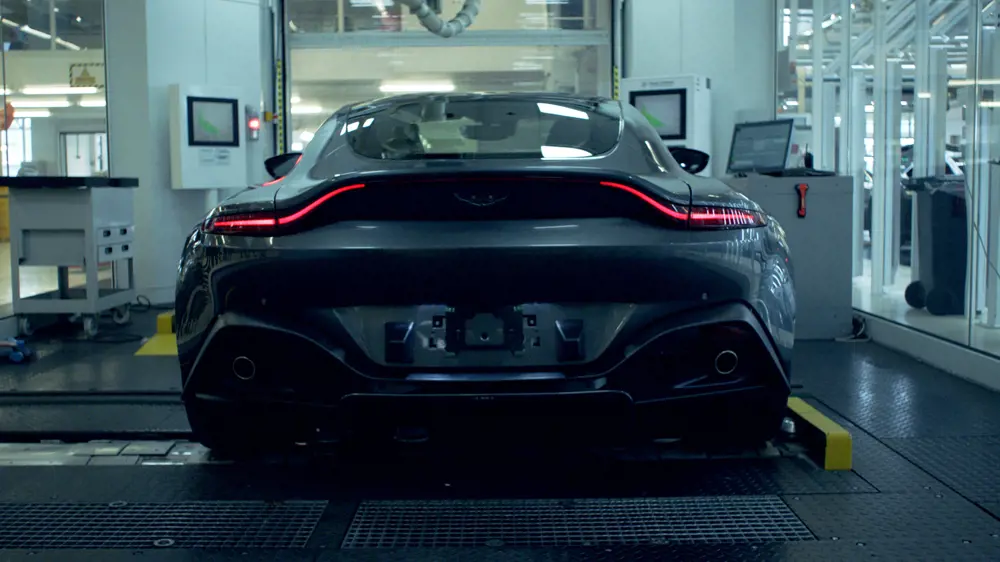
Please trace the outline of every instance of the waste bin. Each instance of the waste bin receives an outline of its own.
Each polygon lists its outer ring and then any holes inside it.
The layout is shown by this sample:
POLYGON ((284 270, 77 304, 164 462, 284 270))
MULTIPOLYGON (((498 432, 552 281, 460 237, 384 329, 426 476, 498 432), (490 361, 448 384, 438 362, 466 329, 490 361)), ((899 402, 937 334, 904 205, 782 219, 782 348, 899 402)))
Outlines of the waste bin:
POLYGON ((917 198, 917 223, 918 267, 912 271, 914 279, 905 291, 905 299, 910 306, 920 309, 924 308, 933 315, 964 315, 967 269, 968 221, 965 178, 961 176, 939 176, 909 179, 904 181, 904 187, 917 198))

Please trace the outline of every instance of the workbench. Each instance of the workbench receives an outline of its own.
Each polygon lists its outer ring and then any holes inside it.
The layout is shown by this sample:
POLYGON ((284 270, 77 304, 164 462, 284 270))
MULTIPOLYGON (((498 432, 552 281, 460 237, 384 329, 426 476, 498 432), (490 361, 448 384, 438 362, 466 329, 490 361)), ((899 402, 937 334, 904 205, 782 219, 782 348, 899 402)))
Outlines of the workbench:
POLYGON ((133 189, 139 186, 135 178, 80 177, 0 177, 0 186, 8 187, 10 222, 12 304, 22 334, 31 334, 33 316, 68 316, 82 319, 84 331, 89 337, 97 334, 100 314, 110 312, 117 323, 128 322, 130 303, 136 299, 133 262, 134 254, 133 189), (59 286, 53 291, 22 297, 20 277, 21 267, 57 267, 59 286), (113 287, 99 286, 98 267, 107 263, 113 264, 117 274, 113 287), (69 287, 69 268, 82 268, 86 281, 82 287, 69 287))

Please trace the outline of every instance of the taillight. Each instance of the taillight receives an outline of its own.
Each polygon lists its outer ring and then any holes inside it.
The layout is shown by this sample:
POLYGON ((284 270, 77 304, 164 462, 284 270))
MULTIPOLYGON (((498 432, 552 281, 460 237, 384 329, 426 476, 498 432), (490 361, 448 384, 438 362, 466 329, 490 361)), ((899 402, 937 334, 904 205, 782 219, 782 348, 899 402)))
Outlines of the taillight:
POLYGON ((749 228, 762 226, 766 225, 766 219, 762 213, 747 210, 721 207, 693 207, 690 214, 689 222, 690 228, 749 228))
POLYGON ((632 187, 626 185, 613 182, 601 182, 602 186, 610 187, 624 191, 642 200, 666 216, 679 221, 688 221, 688 207, 679 205, 671 203, 662 203, 654 199, 648 195, 632 187))
POLYGON ((287 226, 303 218, 330 199, 345 192, 363 188, 365 184, 353 184, 335 189, 323 195, 299 210, 289 214, 279 216, 269 212, 215 216, 207 221, 203 227, 206 232, 214 234, 265 235, 272 234, 278 226, 287 226))
POLYGON ((705 206, 690 208, 686 206, 667 202, 661 202, 633 187, 618 183, 603 181, 600 185, 624 191, 640 199, 664 215, 671 219, 684 223, 691 229, 710 229, 751 228, 766 225, 766 217, 761 213, 750 210, 722 207, 709 207, 705 206))

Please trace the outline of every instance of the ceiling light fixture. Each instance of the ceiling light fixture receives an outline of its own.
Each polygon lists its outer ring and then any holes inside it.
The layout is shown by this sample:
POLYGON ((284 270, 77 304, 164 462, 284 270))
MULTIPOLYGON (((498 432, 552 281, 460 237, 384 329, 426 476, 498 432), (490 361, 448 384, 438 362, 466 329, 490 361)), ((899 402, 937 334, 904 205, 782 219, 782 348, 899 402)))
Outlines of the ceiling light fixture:
POLYGON ((10 103, 16 108, 63 108, 70 107, 70 102, 63 100, 19 100, 10 100, 10 103))
POLYGON ((294 115, 310 115, 321 114, 325 110, 320 106, 298 105, 293 105, 291 108, 291 113, 294 115))
POLYGON ((383 93, 442 93, 455 91, 456 87, 454 83, 448 82, 385 82, 380 85, 380 91, 383 93))
POLYGON ((15 118, 42 118, 51 117, 51 112, 46 109, 39 109, 35 110, 30 110, 16 111, 15 118))
POLYGON ((29 86, 22 88, 21 93, 27 95, 55 95, 94 94, 98 93, 98 88, 94 87, 77 87, 54 85, 52 86, 29 86))

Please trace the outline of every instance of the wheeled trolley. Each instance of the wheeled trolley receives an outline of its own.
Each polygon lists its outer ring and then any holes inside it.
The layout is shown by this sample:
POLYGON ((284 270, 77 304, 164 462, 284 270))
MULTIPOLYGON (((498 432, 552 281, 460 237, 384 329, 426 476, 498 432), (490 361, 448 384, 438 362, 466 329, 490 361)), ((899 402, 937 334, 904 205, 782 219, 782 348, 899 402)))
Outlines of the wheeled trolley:
POLYGON ((916 195, 918 203, 917 209, 918 267, 913 270, 913 280, 906 288, 905 299, 912 308, 925 308, 932 315, 961 315, 965 313, 965 301, 968 245, 967 236, 968 221, 965 176, 944 176, 917 178, 905 182, 906 189, 916 195))
POLYGON ((133 271, 134 235, 132 189, 138 186, 138 180, 129 178, 79 177, 0 177, 0 184, 9 187, 12 297, 13 313, 18 316, 20 333, 31 334, 33 316, 65 316, 82 317, 84 331, 89 336, 97 335, 100 314, 110 312, 117 323, 126 323, 129 318, 129 307, 136 297, 133 271), (58 282, 56 290, 28 296, 21 295, 21 267, 56 267, 58 282), (99 265, 115 264, 114 283, 102 287, 98 275, 99 265), (81 287, 70 287, 71 268, 80 268, 86 280, 81 287))

